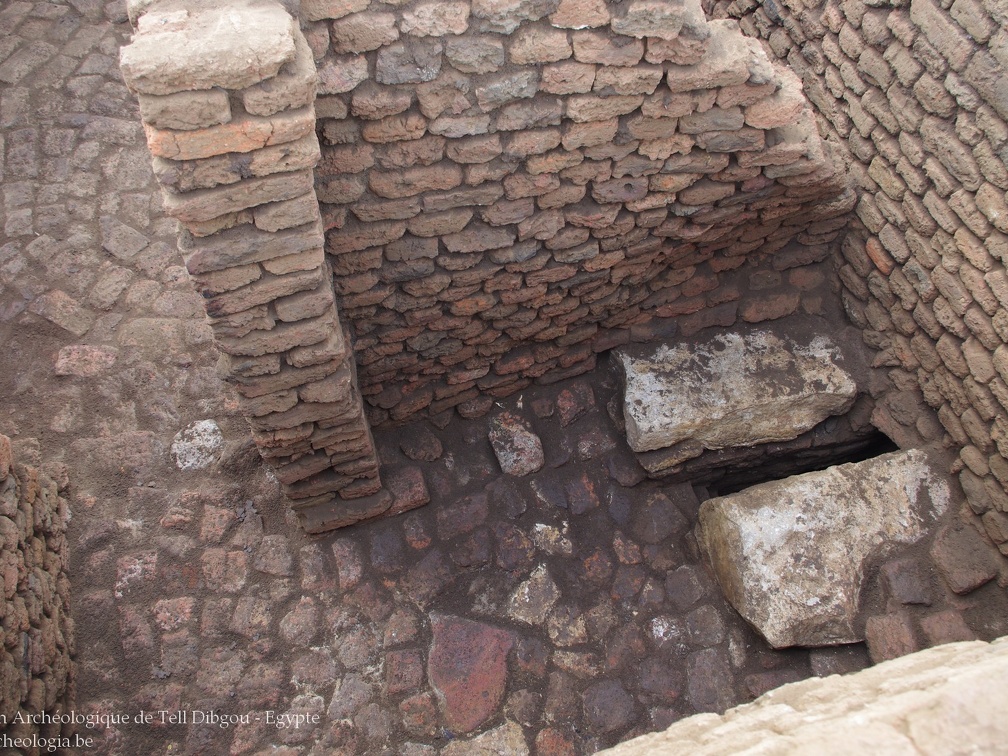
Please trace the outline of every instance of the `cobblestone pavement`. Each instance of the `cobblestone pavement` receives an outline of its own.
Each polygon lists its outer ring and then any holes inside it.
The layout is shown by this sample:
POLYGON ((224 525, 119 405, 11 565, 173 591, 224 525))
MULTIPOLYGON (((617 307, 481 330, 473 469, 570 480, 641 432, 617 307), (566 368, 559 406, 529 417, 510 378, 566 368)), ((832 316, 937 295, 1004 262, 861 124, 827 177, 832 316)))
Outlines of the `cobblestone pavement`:
MULTIPOLYGON (((306 538, 295 526, 256 454, 232 397, 216 377, 209 332, 174 247, 174 230, 159 208, 134 100, 120 80, 116 53, 130 33, 119 4, 78 0, 68 3, 8 2, 0 12, 0 144, 3 202, 0 242, 0 390, 5 408, 0 429, 22 445, 37 437, 44 459, 66 464, 71 479, 74 613, 77 624, 78 711, 128 715, 129 722, 94 729, 95 753, 256 753, 277 745, 280 753, 476 754, 480 743, 504 753, 584 754, 698 711, 722 710, 788 680, 862 667, 869 662, 864 645, 836 650, 773 652, 730 610, 699 564, 690 531, 697 504, 692 489, 646 482, 606 409, 616 391, 608 373, 529 392, 501 404, 529 420, 547 445, 544 471, 522 478, 502 475, 487 438, 491 418, 424 423, 377 435, 385 480, 402 497, 426 487, 433 503, 406 515, 317 538, 306 538), (174 435, 191 423, 210 417, 224 430, 223 454, 210 468, 180 470, 169 451, 174 435)), ((971 632, 956 613, 931 621, 928 641, 971 632)), ((960 611, 990 598, 979 593, 958 599, 960 611)), ((905 628, 893 627, 894 642, 907 651, 905 628)))

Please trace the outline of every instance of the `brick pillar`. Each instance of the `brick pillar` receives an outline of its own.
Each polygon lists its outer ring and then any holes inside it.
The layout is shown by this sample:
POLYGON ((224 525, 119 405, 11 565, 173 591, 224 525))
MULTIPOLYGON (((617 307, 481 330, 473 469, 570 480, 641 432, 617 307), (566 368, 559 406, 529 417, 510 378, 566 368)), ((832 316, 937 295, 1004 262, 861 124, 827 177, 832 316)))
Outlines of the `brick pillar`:
POLYGON ((155 174, 162 189, 166 211, 180 221, 179 246, 194 287, 201 293, 219 352, 219 372, 236 390, 261 454, 272 468, 306 531, 317 533, 390 512, 393 497, 381 487, 376 454, 358 390, 353 357, 338 315, 314 186, 313 169, 320 155, 313 108, 317 76, 312 54, 294 19, 278 3, 241 0, 210 8, 193 3, 191 8, 136 0, 129 9, 137 31, 131 44, 121 50, 121 69, 130 88, 137 93, 155 174))

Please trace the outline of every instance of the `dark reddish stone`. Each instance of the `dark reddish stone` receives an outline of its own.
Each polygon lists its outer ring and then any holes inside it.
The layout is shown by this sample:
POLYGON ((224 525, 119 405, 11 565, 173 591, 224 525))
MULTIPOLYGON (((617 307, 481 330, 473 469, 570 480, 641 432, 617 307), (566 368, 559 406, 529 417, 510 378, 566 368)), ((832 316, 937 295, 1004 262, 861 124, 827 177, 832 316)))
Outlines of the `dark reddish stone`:
POLYGON ((524 513, 527 508, 527 503, 524 495, 518 489, 513 481, 501 478, 489 483, 486 490, 492 512, 502 514, 510 519, 515 519, 524 513))
POLYGON ((534 414, 539 418, 544 418, 552 416, 555 410, 554 404, 552 400, 545 397, 533 399, 530 405, 534 414))
POLYGON ((561 426, 566 427, 573 422, 588 410, 594 406, 594 395, 590 386, 582 382, 578 382, 568 389, 561 390, 557 398, 556 407, 561 426))
POLYGON ((871 664, 865 644, 852 644, 843 646, 811 649, 809 653, 810 662, 813 674, 819 677, 823 677, 835 674, 848 674, 868 667, 871 664))
POLYGON ((521 529, 507 523, 499 523, 493 528, 497 544, 497 554, 496 563, 503 569, 511 571, 529 568, 532 564, 535 554, 535 545, 521 529))
POLYGON ((899 559, 885 564, 882 568, 882 572, 893 598, 904 604, 914 604, 931 605, 932 599, 930 580, 923 564, 919 561, 911 559, 899 559))
POLYGON ((427 532, 425 522, 419 514, 413 514, 403 519, 403 528, 406 541, 410 547, 416 550, 422 550, 427 548, 431 544, 432 540, 427 532))
POLYGON ((575 756, 576 752, 572 738, 556 728, 546 727, 537 734, 535 741, 536 753, 540 756, 575 756))
POLYGON ((437 709, 434 695, 429 692, 424 692, 405 699, 399 706, 403 724, 406 731, 413 735, 430 737, 436 734, 437 728, 437 709))
POLYGON ((470 532, 485 522, 489 511, 486 493, 481 492, 458 500, 447 506, 438 510, 437 515, 437 523, 438 537, 444 540, 449 540, 459 535, 470 532))
POLYGON ((389 592, 372 581, 368 581, 361 584, 346 596, 347 603, 352 606, 356 606, 373 622, 382 622, 392 612, 393 604, 389 592))
POLYGON ((642 561, 641 551, 638 545, 629 539, 620 531, 616 531, 613 537, 613 548, 618 559, 621 564, 629 565, 638 564, 642 561))
POLYGON ((489 531, 485 528, 481 528, 462 538, 451 551, 450 556, 453 562, 461 567, 478 567, 487 564, 490 559, 490 540, 489 531))
POLYGON ((696 645, 705 647, 717 645, 723 641, 725 636, 725 627, 722 617, 712 605, 706 604, 699 607, 688 614, 686 620, 688 633, 690 642, 696 645))
POLYGON ((588 583, 600 586, 604 584, 612 574, 613 570, 612 560, 603 549, 598 548, 582 561, 582 576, 588 583))
POLYGON ((675 701, 679 696, 683 688, 683 681, 681 672, 677 672, 673 666, 662 659, 652 656, 644 660, 639 666, 639 683, 641 691, 660 701, 667 703, 675 701))
POLYGON ((648 544, 657 544, 674 534, 684 533, 689 527, 689 522, 680 510, 664 493, 658 492, 649 496, 646 502, 634 515, 631 522, 631 528, 634 535, 641 541, 648 544))
POLYGON ((423 606, 436 596, 451 582, 455 575, 455 571, 450 564, 446 561, 442 552, 436 548, 429 551, 415 567, 408 571, 402 582, 403 592, 412 598, 418 605, 423 606))
POLYGON ((583 694, 583 706, 585 719, 592 730, 601 733, 606 733, 623 730, 633 723, 636 715, 636 703, 618 680, 603 680, 588 687, 583 694))
POLYGON ((433 462, 440 458, 443 452, 443 448, 441 442, 425 424, 419 423, 404 427, 399 430, 399 447, 407 457, 416 461, 433 462))
POLYGON ((556 472, 553 473, 541 475, 531 482, 531 488, 537 499, 544 505, 564 508, 568 505, 563 481, 558 476, 556 472))
POLYGON ((431 500, 421 469, 415 466, 411 466, 394 470, 383 472, 384 484, 393 497, 392 505, 385 515, 390 517, 417 508, 426 504, 431 500))
POLYGON ((444 719, 448 728, 454 732, 467 733, 476 729, 494 714, 503 697, 507 679, 507 656, 515 640, 511 634, 496 627, 451 616, 433 615, 431 621, 433 641, 428 664, 430 681, 442 702, 444 719))
POLYGON ((544 710, 544 715, 547 721, 561 722, 574 720, 577 716, 577 706, 578 692, 574 677, 564 672, 556 671, 550 673, 544 710))
POLYGON ((549 658, 549 651, 539 639, 522 637, 518 639, 514 649, 513 658, 513 663, 515 671, 520 674, 527 674, 537 678, 545 677, 547 663, 549 658))
POLYGON ((980 536, 976 529, 965 523, 956 520, 945 528, 936 536, 930 552, 940 573, 953 591, 959 594, 968 593, 994 578, 998 571, 998 559, 996 550, 980 536))
POLYGON ((567 482, 565 486, 565 493, 569 509, 573 515, 580 515, 601 505, 595 489, 595 483, 589 477, 587 473, 581 473, 579 476, 567 482))
POLYGON ((618 569, 610 593, 611 597, 618 602, 628 600, 636 596, 643 586, 645 575, 645 571, 637 565, 621 565, 618 569))
POLYGON ((976 640, 976 636, 966 623, 961 613, 953 609, 936 612, 923 617, 920 621, 920 625, 929 646, 955 642, 976 640))
POLYGON ((645 639, 640 629, 629 624, 618 629, 607 646, 605 663, 608 670, 617 670, 635 662, 643 656, 646 650, 645 639))
POLYGON ((414 649, 405 649, 387 652, 385 659, 386 683, 386 694, 392 695, 413 690, 419 687, 423 679, 423 660, 420 652, 414 649))
POLYGON ((705 587, 702 574, 694 565, 683 565, 667 575, 665 587, 667 596, 679 609, 684 610, 694 605, 704 595, 705 587))
POLYGON ((874 615, 866 620, 865 633, 869 654, 873 662, 878 663, 885 660, 900 657, 919 650, 919 646, 915 638, 910 618, 904 614, 874 615))
POLYGON ((404 548, 403 538, 397 524, 391 524, 378 527, 371 534, 371 564, 377 571, 388 574, 401 568, 404 548))
POLYGON ((646 478, 646 472, 633 455, 625 449, 617 448, 606 458, 606 467, 610 477, 620 485, 629 488, 635 486, 646 478))
POLYGON ((734 702, 733 680, 729 663, 722 650, 717 648, 709 648, 689 655, 687 662, 687 678, 690 700, 696 712, 722 712, 734 702))

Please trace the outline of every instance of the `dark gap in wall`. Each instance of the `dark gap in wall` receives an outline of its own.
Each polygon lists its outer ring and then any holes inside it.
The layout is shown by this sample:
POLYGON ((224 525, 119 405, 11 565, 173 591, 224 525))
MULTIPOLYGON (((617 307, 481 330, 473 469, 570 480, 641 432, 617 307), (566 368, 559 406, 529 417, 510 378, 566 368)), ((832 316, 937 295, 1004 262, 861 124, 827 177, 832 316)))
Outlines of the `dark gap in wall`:
POLYGON ((755 467, 748 466, 737 469, 723 469, 721 477, 715 481, 696 486, 700 499, 728 495, 758 484, 773 481, 808 472, 823 470, 836 465, 867 460, 900 449, 886 436, 878 430, 857 440, 836 446, 814 457, 795 456, 769 460, 766 464, 755 467), (707 495, 700 496, 705 490, 707 495))

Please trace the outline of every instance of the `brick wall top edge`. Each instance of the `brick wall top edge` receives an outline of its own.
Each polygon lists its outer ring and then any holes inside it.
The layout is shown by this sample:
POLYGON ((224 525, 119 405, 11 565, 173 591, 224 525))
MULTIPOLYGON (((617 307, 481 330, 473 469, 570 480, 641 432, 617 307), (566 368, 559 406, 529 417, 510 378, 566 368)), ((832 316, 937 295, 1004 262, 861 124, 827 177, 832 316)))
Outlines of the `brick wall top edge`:
MULTIPOLYGON (((439 36, 447 34, 460 34, 466 31, 510 35, 524 22, 542 21, 561 29, 587 29, 609 27, 613 33, 639 38, 675 39, 681 34, 689 36, 704 19, 699 0, 632 0, 628 2, 616 2, 612 0, 487 0, 444 2, 437 0, 422 0, 402 12, 401 32, 414 36, 439 36)), ((383 3, 366 0, 301 0, 299 14, 302 22, 335 21, 365 12, 371 13, 404 5, 399 1, 383 3)))

